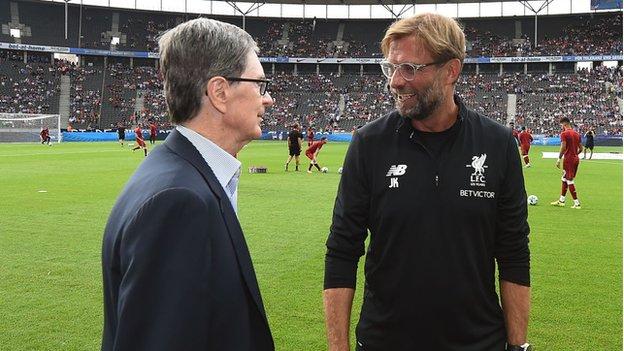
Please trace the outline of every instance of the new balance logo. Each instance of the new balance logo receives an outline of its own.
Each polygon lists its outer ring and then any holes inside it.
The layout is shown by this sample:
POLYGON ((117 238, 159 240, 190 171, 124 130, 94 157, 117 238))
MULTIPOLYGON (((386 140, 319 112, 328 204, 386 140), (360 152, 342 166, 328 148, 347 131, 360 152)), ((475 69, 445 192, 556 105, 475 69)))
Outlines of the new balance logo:
POLYGON ((386 175, 387 177, 394 176, 401 176, 405 174, 406 172, 407 165, 399 164, 401 165, 392 165, 386 175))

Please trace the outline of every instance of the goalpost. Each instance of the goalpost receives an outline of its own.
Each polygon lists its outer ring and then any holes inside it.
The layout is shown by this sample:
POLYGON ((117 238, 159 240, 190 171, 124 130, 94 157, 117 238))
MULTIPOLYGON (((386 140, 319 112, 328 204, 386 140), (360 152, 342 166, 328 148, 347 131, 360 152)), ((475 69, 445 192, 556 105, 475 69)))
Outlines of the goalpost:
POLYGON ((36 114, 14 113, 0 113, 0 142, 36 142, 40 141, 40 133, 43 127, 47 127, 52 141, 60 143, 62 140, 60 114, 36 114))

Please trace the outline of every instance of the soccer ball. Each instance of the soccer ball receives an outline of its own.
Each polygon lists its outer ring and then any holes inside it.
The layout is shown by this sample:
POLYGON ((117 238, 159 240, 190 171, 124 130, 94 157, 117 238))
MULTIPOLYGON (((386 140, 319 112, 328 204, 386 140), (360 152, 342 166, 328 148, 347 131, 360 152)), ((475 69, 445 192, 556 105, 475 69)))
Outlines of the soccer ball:
POLYGON ((322 167, 321 170, 322 173, 327 173, 328 172, 328 168, 326 167, 322 167))
POLYGON ((343 168, 344 167, 340 167, 338 170, 338 173, 341 174, 342 174, 343 168))
POLYGON ((538 197, 535 195, 530 195, 529 197, 528 195, 527 201, 529 205, 533 206, 537 205, 538 201, 538 197))

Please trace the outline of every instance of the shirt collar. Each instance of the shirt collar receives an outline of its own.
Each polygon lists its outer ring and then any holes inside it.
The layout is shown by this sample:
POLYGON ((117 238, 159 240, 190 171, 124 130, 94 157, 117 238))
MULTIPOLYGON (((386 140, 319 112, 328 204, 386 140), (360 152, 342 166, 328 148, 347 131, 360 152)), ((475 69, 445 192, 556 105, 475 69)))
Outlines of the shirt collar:
POLYGON ((221 185, 228 193, 229 197, 233 195, 228 188, 228 185, 233 178, 240 175, 241 162, 221 148, 213 142, 193 130, 178 124, 175 128, 192 143, 201 155, 213 172, 221 185))

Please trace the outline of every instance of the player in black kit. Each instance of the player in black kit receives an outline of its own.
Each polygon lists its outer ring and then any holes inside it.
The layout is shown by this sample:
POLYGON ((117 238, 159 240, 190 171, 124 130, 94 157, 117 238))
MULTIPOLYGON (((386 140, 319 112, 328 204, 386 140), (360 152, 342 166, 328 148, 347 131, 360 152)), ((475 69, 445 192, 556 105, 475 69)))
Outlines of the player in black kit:
POLYGON ((590 155, 589 157, 590 161, 593 155, 594 139, 595 133, 593 127, 589 127, 591 128, 586 132, 585 137, 586 139, 585 144, 585 148, 583 154, 583 159, 586 159, 586 153, 589 148, 590 151, 590 155))
POLYGON ((117 129, 118 136, 118 140, 120 144, 123 148, 124 145, 125 137, 125 127, 120 123, 119 122, 117 129))
POLYGON ((288 171, 288 167, 290 162, 291 162, 294 156, 296 165, 295 171, 299 171, 300 158, 299 158, 301 151, 301 145, 303 136, 299 129, 299 125, 295 124, 290 132, 289 131, 287 142, 288 142, 289 156, 285 164, 285 171, 288 171))

